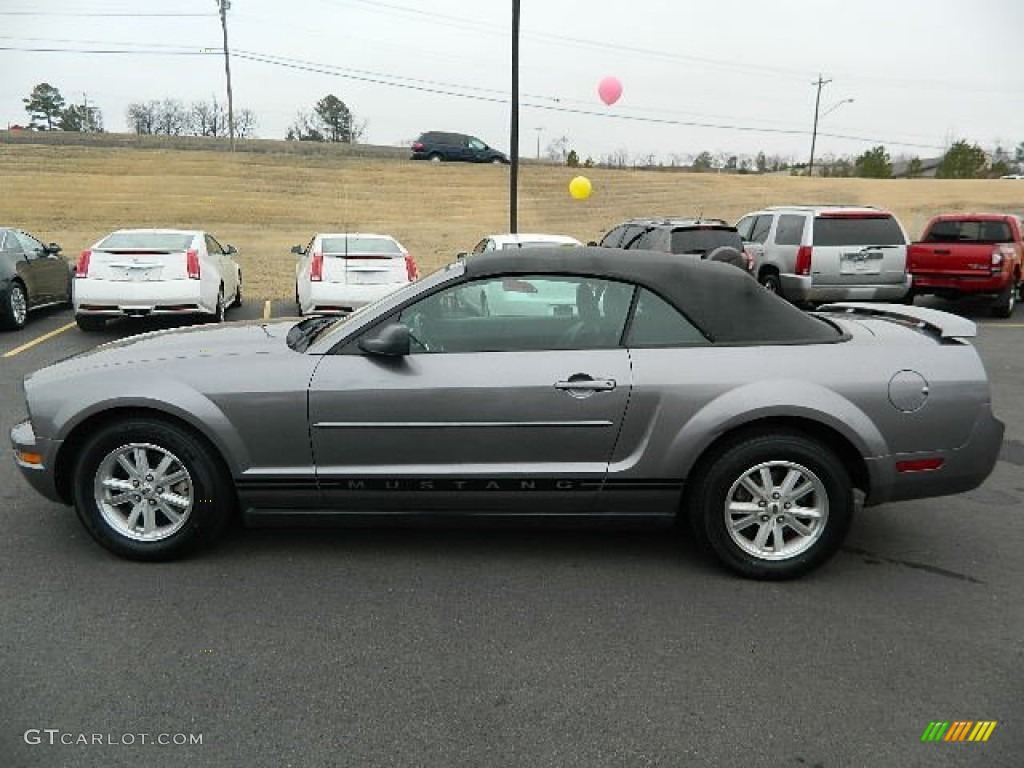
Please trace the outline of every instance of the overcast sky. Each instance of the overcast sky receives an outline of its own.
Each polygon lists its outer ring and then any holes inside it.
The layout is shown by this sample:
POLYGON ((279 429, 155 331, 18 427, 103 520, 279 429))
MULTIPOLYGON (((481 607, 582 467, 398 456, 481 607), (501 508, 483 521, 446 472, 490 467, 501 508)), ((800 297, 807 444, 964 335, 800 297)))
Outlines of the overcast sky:
MULTIPOLYGON (((1011 148, 1024 140, 1024 3, 1020 0, 771 0, 717 0, 697 3, 683 0, 522 0, 521 69, 521 154, 531 156, 565 134, 582 157, 598 157, 625 148, 632 157, 653 153, 662 159, 704 151, 749 154, 761 151, 807 161, 818 73, 831 80, 822 90, 817 156, 858 154, 881 142, 894 155, 934 156, 955 139, 1011 148), (597 98, 598 81, 611 74, 625 86, 621 101, 608 108, 597 98)), ((425 129, 469 132, 502 149, 509 148, 511 0, 272 0, 234 0, 228 15, 235 105, 256 112, 258 137, 282 138, 297 112, 333 92, 367 123, 366 143, 407 144, 425 129)), ((22 100, 39 81, 57 86, 67 100, 100 105, 107 130, 125 131, 125 109, 131 101, 172 98, 187 102, 225 96, 222 43, 216 0, 0 0, 0 124, 28 123, 22 100), (28 48, 58 48, 73 52, 45 52, 28 48)))

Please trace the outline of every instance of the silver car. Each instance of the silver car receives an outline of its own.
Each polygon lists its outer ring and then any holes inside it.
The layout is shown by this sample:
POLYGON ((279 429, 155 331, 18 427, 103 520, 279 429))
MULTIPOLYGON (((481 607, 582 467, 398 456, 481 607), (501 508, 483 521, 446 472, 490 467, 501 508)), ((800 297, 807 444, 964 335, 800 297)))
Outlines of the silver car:
POLYGON ((992 415, 988 377, 972 344, 973 322, 922 307, 849 304, 806 315, 729 265, 681 260, 669 254, 601 248, 501 251, 459 261, 346 317, 244 323, 161 332, 115 342, 33 373, 24 380, 29 416, 10 432, 17 462, 31 485, 46 498, 73 506, 97 542, 123 556, 152 561, 179 556, 216 538, 236 512, 252 523, 461 519, 577 521, 671 524, 682 518, 721 561, 742 576, 790 578, 821 564, 839 548, 857 506, 963 492, 981 484, 995 464, 1005 427, 992 415), (572 307, 546 315, 481 315, 461 299, 504 281, 574 287, 572 307))

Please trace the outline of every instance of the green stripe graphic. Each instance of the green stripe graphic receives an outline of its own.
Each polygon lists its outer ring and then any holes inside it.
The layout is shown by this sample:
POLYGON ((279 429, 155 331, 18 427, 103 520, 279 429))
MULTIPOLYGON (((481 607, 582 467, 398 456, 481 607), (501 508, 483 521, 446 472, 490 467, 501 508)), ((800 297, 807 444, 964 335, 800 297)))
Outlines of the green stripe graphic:
POLYGON ((949 727, 950 722, 933 721, 929 723, 921 737, 921 742, 934 741, 940 741, 945 734, 949 727))

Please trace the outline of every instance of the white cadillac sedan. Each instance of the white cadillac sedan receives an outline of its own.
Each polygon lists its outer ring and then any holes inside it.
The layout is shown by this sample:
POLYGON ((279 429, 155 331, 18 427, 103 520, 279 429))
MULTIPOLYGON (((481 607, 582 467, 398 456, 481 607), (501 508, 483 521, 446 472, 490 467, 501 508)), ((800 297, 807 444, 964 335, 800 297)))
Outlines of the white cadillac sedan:
POLYGON ((101 330, 107 319, 120 316, 137 317, 160 315, 196 315, 207 316, 218 322, 223 321, 228 300, 233 307, 241 304, 242 280, 240 267, 233 257, 237 252, 233 245, 222 246, 211 234, 202 231, 162 229, 123 229, 111 233, 80 254, 75 271, 73 302, 76 322, 83 331, 101 330))
POLYGON ((307 246, 294 245, 292 252, 300 256, 296 269, 295 299, 301 315, 318 314, 349 313, 417 279, 418 269, 415 261, 406 248, 395 239, 387 235, 364 233, 317 233, 307 246))

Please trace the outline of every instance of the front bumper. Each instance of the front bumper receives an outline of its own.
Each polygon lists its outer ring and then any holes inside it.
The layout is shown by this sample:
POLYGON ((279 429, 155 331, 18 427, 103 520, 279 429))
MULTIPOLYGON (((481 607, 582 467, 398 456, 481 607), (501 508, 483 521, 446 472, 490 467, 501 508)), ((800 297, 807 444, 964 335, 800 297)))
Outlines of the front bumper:
POLYGON ((39 493, 48 499, 61 503, 67 503, 60 495, 57 488, 54 468, 56 458, 61 442, 39 437, 35 435, 31 421, 26 419, 10 429, 10 438, 15 456, 15 461, 28 483, 39 493))
POLYGON ((912 278, 908 274, 901 283, 871 284, 823 284, 815 282, 813 276, 781 274, 780 278, 784 297, 791 301, 813 302, 817 303, 847 301, 867 301, 896 302, 904 298, 912 287, 912 278))
POLYGON ((1005 424, 993 415, 990 404, 985 404, 980 408, 970 435, 963 445, 955 449, 922 453, 893 454, 868 460, 869 473, 873 479, 871 493, 866 504, 873 506, 880 503, 950 495, 969 491, 981 485, 993 470, 1002 446, 1005 424), (897 462, 917 460, 922 458, 941 458, 945 461, 939 469, 914 472, 897 472, 897 462))

